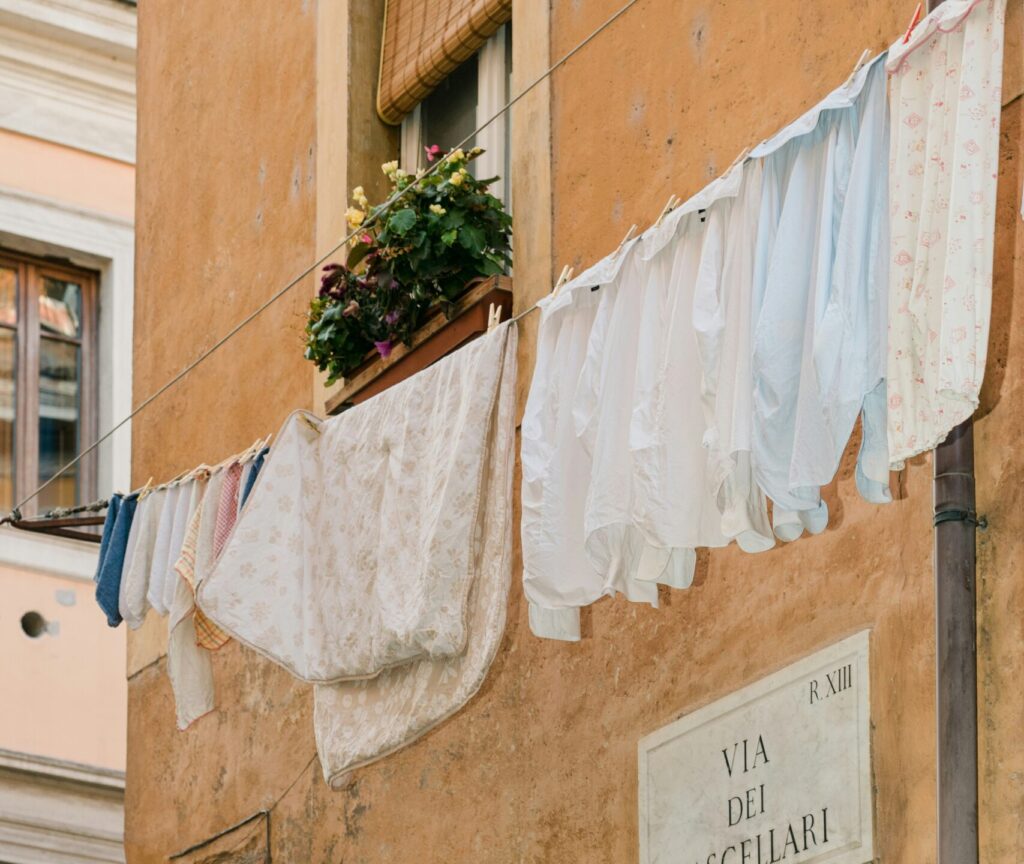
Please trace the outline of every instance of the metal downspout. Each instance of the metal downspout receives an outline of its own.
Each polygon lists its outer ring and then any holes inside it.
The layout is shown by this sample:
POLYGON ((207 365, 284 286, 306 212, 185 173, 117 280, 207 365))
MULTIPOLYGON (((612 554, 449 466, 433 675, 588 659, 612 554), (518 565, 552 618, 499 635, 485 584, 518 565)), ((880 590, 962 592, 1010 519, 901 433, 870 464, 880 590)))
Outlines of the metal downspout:
MULTIPOLYGON (((979 864, 977 675, 976 654, 976 512, 973 434, 973 418, 966 419, 934 450, 934 568, 936 599, 937 827, 937 864, 979 864)), ((929 12, 944 0, 928 0, 929 12)))

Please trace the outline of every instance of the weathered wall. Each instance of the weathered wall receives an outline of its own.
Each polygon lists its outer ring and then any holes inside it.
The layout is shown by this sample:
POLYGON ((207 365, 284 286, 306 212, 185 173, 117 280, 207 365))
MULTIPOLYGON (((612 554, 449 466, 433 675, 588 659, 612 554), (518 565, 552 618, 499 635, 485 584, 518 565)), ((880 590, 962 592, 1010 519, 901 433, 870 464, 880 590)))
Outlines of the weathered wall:
MULTIPOLYGON (((929 461, 921 457, 893 479, 898 501, 886 507, 865 506, 854 491, 851 447, 836 481, 824 492, 833 517, 827 533, 754 557, 730 548, 702 556, 696 584, 687 592, 663 592, 661 610, 603 600, 584 615, 585 639, 575 646, 532 638, 518 585, 511 592, 508 631, 485 687, 464 711, 410 748, 360 771, 347 791, 329 792, 313 756, 310 689, 235 644, 214 658, 219 710, 178 735, 163 660, 154 662, 156 625, 131 640, 127 829, 129 862, 155 862, 261 809, 273 806, 271 844, 276 861, 633 862, 637 857, 636 739, 686 712, 861 628, 872 627, 872 713, 878 859, 893 864, 934 863, 934 654, 929 461)), ((314 15, 296 1, 283 10, 201 2, 181 11, 167 0, 149 0, 140 13, 140 151, 137 396, 146 394, 312 258, 314 210, 305 173, 314 130, 314 15)), ((911 11, 880 0, 848 5, 643 0, 552 79, 553 262, 584 264, 609 251, 632 222, 649 223, 672 191, 686 197, 730 163, 738 152, 792 119, 847 76, 862 48, 881 49, 904 27, 911 11)), ((1015 864, 1023 859, 1024 758, 1018 745, 1022 629, 1019 568, 1024 549, 1024 460, 1014 448, 1021 424, 1023 310, 1013 295, 1020 279, 1020 68, 1007 72, 992 352, 977 439, 979 505, 992 524, 980 541, 980 633, 982 838, 985 864, 1015 864)), ((246 444, 308 398, 310 373, 299 358, 300 293, 275 307, 136 424, 136 479, 163 475, 246 444)), ((617 8, 617 0, 553 4, 550 56, 560 56, 617 8)), ((532 278, 516 284, 522 306, 549 288, 542 267, 531 265, 532 278)), ((1007 63, 1020 64, 1020 10, 1013 3, 1007 63)), ((529 200, 516 222, 547 209, 547 201, 529 200)))

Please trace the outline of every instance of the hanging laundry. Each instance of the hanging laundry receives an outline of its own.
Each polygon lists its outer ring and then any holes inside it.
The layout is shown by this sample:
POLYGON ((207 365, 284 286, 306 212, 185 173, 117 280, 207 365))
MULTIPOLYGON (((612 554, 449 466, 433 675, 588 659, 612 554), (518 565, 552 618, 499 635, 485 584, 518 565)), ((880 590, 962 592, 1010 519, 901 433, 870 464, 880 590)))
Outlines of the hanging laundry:
POLYGON ((894 466, 943 442, 954 427, 973 414, 977 407, 986 361, 990 316, 1003 53, 1005 0, 961 0, 942 4, 919 23, 906 45, 899 41, 890 48, 887 68, 891 77, 892 114, 891 181, 891 274, 888 359, 889 457, 894 466))
POLYGON ((323 683, 375 675, 389 666, 426 656, 452 656, 462 652, 466 637, 463 611, 474 574, 471 536, 484 485, 491 410, 501 379, 504 338, 485 339, 399 388, 382 393, 366 410, 350 411, 319 426, 308 415, 297 413, 285 424, 263 472, 260 496, 250 501, 220 559, 198 590, 199 606, 223 627, 306 680, 323 683))
MULTIPOLYGON (((634 474, 631 534, 641 540, 628 543, 626 549, 635 544, 642 551, 635 564, 637 577, 684 589, 692 583, 698 547, 724 547, 735 535, 726 533, 708 456, 704 412, 695 409, 702 401, 700 341, 695 338, 697 294, 704 282, 717 280, 728 241, 724 229, 742 181, 742 165, 736 165, 642 236, 638 256, 647 260, 639 353, 629 438, 634 474)), ((765 527, 764 537, 756 541, 745 533, 742 538, 753 550, 773 546, 770 530, 765 527)), ((752 485, 763 512, 767 509, 757 487, 752 485)))
POLYGON ((218 472, 210 476, 204 472, 197 475, 192 486, 189 508, 189 516, 180 555, 175 565, 175 594, 169 611, 168 624, 168 674, 175 700, 177 724, 179 731, 187 728, 192 722, 213 710, 215 702, 212 668, 208 651, 198 644, 195 612, 196 552, 205 510, 216 510, 224 472, 218 472))
POLYGON ((763 161, 756 158, 733 168, 724 182, 738 187, 732 197, 724 196, 708 215, 708 235, 694 291, 693 324, 701 369, 700 389, 705 427, 702 442, 707 451, 710 490, 721 513, 721 532, 751 554, 774 547, 774 538, 768 516, 766 499, 755 479, 752 458, 753 379, 751 364, 754 260, 762 190, 763 161))
POLYGON ((242 486, 242 490, 239 496, 239 511, 243 508, 257 480, 267 455, 270 449, 269 447, 265 447, 260 450, 256 456, 247 466, 248 470, 243 479, 242 486))
MULTIPOLYGON (((462 543, 470 547, 473 576, 464 610, 439 610, 445 615, 465 613, 467 637, 461 654, 449 657, 432 656, 389 669, 372 679, 315 687, 314 726, 319 756, 326 780, 335 788, 343 784, 350 772, 418 739, 464 706, 481 687, 504 633, 511 568, 512 542, 512 486, 515 433, 515 388, 517 329, 507 323, 409 381, 410 387, 432 391, 430 373, 443 363, 451 374, 448 387, 458 387, 460 378, 472 387, 466 367, 499 367, 498 389, 486 411, 490 421, 484 434, 486 451, 479 498, 468 506, 476 511, 471 532, 466 520, 459 531, 462 543)), ((438 432, 444 427, 444 417, 431 414, 408 419, 421 423, 429 416, 431 425, 438 432)), ((272 470, 273 455, 264 471, 272 470)), ((450 515, 462 515, 462 507, 450 515)))
POLYGON ((119 611, 129 628, 136 629, 142 625, 149 607, 147 595, 155 551, 160 529, 165 519, 169 490, 160 487, 154 491, 142 493, 133 523, 132 554, 126 558, 120 588, 119 611))
POLYGON ((96 579, 96 590, 95 594, 97 602, 106 615, 108 624, 112 627, 118 626, 122 620, 119 608, 120 585, 126 550, 137 503, 137 495, 133 494, 121 497, 113 515, 108 509, 107 520, 113 519, 107 545, 101 560, 96 579))
POLYGON ((103 568, 104 560, 108 550, 116 519, 119 510, 124 496, 119 493, 114 493, 109 497, 97 558, 97 569, 93 578, 97 583, 103 568))
MULTIPOLYGON (((530 629, 538 636, 573 641, 580 639, 579 610, 607 594, 624 593, 629 600, 657 605, 657 585, 629 580, 612 585, 586 554, 584 524, 587 496, 593 464, 592 452, 577 435, 572 406, 601 304, 612 304, 622 276, 623 266, 637 240, 598 263, 538 303, 541 315, 536 362, 522 425, 522 501, 523 585, 529 604, 530 629)), ((601 327, 610 321, 605 314, 601 327)))
POLYGON ((213 542, 213 557, 214 561, 219 556, 234 526, 239 511, 239 493, 242 470, 241 464, 235 462, 226 469, 217 506, 213 542))
POLYGON ((149 605, 161 615, 167 615, 167 608, 164 603, 164 591, 167 574, 167 562, 170 552, 171 540, 178 503, 181 496, 181 488, 175 484, 155 494, 161 496, 161 512, 157 532, 153 543, 146 596, 149 605))
POLYGON ((753 464, 758 483, 773 502, 773 526, 780 539, 793 540, 806 529, 816 534, 825 528, 829 516, 819 488, 833 479, 858 413, 868 412, 860 458, 861 491, 870 501, 888 501, 887 472, 881 472, 886 444, 877 433, 884 425, 884 400, 879 397, 884 338, 880 332, 886 282, 885 256, 879 253, 886 231, 884 219, 885 180, 876 163, 886 146, 885 77, 877 59, 788 128, 752 152, 752 157, 764 159, 761 218, 758 229, 754 284, 753 408, 753 464))
POLYGON ((169 614, 176 595, 177 582, 179 578, 175 569, 175 565, 180 557, 189 520, 192 513, 194 474, 190 474, 188 479, 179 483, 180 494, 178 495, 171 536, 168 548, 168 554, 165 560, 161 601, 162 614, 169 614))

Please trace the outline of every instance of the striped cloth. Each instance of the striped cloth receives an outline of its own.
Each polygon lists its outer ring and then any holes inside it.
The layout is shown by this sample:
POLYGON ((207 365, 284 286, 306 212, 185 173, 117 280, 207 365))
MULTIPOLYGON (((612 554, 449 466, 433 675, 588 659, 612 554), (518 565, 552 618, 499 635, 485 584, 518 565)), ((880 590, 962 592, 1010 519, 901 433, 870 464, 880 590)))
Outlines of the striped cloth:
MULTIPOLYGON (((196 550, 203 509, 207 502, 202 502, 193 514, 187 528, 180 556, 174 569, 190 588, 194 597, 196 586, 195 568, 196 560, 196 550)), ((217 650, 229 641, 230 637, 212 622, 199 607, 195 605, 193 613, 193 622, 198 645, 209 650, 217 650)))

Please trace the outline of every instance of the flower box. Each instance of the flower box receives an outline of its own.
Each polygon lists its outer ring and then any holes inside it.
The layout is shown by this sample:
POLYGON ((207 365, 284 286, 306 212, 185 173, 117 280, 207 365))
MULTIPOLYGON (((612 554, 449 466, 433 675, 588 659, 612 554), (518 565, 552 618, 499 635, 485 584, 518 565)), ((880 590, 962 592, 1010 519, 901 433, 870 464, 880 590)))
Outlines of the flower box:
POLYGON ((368 353, 366 361, 345 378, 339 389, 328 397, 326 408, 328 414, 336 414, 377 394, 422 370, 487 331, 489 306, 494 303, 502 308, 502 322, 511 316, 512 302, 511 279, 502 275, 475 280, 460 299, 456 301, 450 319, 439 309, 414 333, 410 345, 401 344, 395 347, 387 359, 382 359, 374 352, 368 353))

